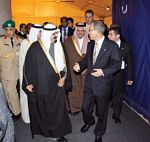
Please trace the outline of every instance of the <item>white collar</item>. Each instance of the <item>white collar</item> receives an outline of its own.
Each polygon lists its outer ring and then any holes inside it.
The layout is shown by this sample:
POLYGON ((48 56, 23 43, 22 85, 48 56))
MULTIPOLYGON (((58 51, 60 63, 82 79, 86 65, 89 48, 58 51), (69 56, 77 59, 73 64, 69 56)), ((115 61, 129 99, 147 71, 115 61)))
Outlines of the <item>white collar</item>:
POLYGON ((104 40, 105 36, 104 36, 99 40, 94 42, 98 44, 98 46, 102 47, 101 46, 104 40))
POLYGON ((78 38, 79 45, 80 47, 79 46, 80 50, 82 49, 84 37, 80 38, 78 38))
POLYGON ((120 48, 121 42, 120 38, 116 43, 117 43, 120 48))
POLYGON ((64 29, 68 30, 68 26, 66 27, 62 27, 63 31, 64 29))

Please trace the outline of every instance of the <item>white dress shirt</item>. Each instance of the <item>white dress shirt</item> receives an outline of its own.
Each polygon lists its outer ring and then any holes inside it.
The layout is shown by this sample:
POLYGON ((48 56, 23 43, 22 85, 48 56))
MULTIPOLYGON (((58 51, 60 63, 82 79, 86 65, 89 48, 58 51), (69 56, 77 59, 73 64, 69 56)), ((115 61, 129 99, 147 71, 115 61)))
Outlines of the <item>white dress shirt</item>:
POLYGON ((100 40, 96 41, 95 40, 95 44, 98 44, 97 48, 94 47, 94 52, 92 53, 94 53, 96 49, 96 59, 99 53, 103 42, 105 37, 103 36, 100 40))
POLYGON ((66 36, 68 36, 68 27, 63 28, 62 26, 62 34, 61 32, 62 38, 63 43, 65 38, 64 35, 64 28, 66 31, 66 36))
MULTIPOLYGON (((122 60, 121 69, 125 69, 125 60, 124 62, 122 57, 122 60)), ((120 39, 116 42, 120 49, 121 41, 120 39)))
POLYGON ((119 47, 120 49, 121 42, 120 38, 116 43, 117 43, 119 47))
POLYGON ((80 38, 78 38, 79 46, 80 50, 82 50, 84 37, 80 38))

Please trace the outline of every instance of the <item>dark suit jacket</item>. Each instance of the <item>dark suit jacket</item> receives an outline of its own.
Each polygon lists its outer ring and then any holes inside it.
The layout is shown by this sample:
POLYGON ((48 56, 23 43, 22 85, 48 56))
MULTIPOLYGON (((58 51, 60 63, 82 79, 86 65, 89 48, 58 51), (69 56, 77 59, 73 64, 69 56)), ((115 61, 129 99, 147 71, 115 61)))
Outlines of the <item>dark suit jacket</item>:
POLYGON ((26 39, 27 37, 27 35, 25 34, 23 34, 20 32, 19 31, 17 35, 22 39, 26 39))
MULTIPOLYGON (((68 27, 68 32, 67 36, 72 36, 74 32, 74 29, 68 27)), ((60 32, 61 34, 60 41, 62 41, 62 27, 60 27, 60 32)))
POLYGON ((131 49, 130 47, 125 41, 121 40, 121 43, 120 47, 122 55, 122 60, 126 62, 125 63, 127 66, 127 79, 129 80, 133 80, 134 77, 133 72, 133 59, 131 49))
POLYGON ((94 65, 93 64, 93 52, 95 43, 94 41, 90 41, 88 44, 86 57, 81 61, 79 62, 80 68, 81 71, 86 68, 87 68, 87 75, 85 81, 85 89, 89 89, 93 91, 94 95, 98 96, 102 96, 109 93, 111 89, 112 81, 112 75, 121 68, 121 54, 118 45, 112 41, 109 40, 105 38, 104 40, 96 61, 94 65), (102 70, 104 74, 104 78, 103 76, 97 77, 92 76, 91 73, 92 73, 94 68, 97 69, 102 69, 102 70))

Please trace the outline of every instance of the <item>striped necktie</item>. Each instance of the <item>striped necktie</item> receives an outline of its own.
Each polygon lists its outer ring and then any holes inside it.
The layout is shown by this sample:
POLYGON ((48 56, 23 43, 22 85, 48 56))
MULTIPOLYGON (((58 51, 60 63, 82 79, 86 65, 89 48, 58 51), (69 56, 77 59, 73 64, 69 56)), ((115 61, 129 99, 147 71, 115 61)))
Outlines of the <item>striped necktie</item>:
POLYGON ((99 43, 95 43, 93 54, 93 66, 95 64, 97 57, 98 44, 99 43))

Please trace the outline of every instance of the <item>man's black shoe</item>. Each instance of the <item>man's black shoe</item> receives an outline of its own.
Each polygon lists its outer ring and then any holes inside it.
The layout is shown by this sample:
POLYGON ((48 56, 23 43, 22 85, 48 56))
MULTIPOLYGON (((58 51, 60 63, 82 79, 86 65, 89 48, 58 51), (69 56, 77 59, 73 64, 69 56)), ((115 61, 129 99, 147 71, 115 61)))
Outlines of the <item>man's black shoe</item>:
POLYGON ((112 117, 116 124, 121 124, 121 122, 120 118, 118 118, 112 117))
POLYGON ((84 124, 81 129, 80 131, 83 133, 87 131, 88 131, 91 126, 91 125, 84 124))
POLYGON ((59 138, 57 141, 60 142, 67 142, 67 139, 64 137, 59 138))
POLYGON ((100 136, 96 136, 95 138, 95 142, 102 142, 102 137, 100 136))

